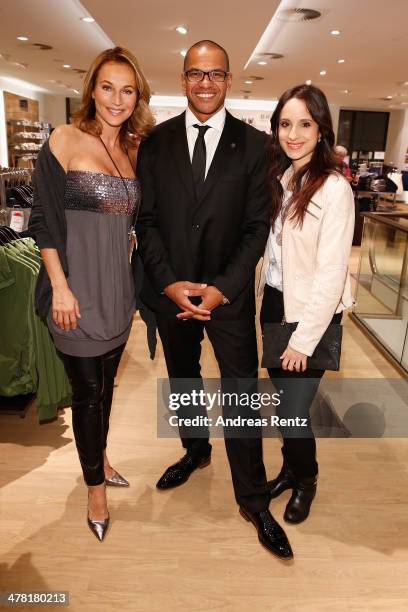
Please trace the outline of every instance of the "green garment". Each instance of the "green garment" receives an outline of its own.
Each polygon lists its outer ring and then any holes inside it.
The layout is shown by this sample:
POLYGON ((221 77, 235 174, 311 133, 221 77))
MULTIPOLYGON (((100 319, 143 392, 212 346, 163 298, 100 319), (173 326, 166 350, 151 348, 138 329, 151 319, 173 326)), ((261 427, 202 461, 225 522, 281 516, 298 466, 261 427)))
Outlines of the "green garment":
POLYGON ((35 363, 33 344, 31 340, 30 321, 30 313, 32 306, 32 297, 35 285, 35 277, 30 269, 15 262, 6 247, 0 247, 0 314, 1 318, 0 335, 0 395, 7 396, 12 396, 31 393, 36 391, 38 381, 35 363))
POLYGON ((0 311, 7 319, 4 332, 2 327, 1 338, 7 338, 7 350, 3 349, 3 341, 1 345, 1 353, 19 355, 21 367, 25 367, 30 373, 35 389, 21 390, 21 377, 15 377, 19 370, 9 366, 6 370, 12 387, 2 385, 3 371, 0 378, 0 395, 13 395, 36 391, 36 402, 40 421, 47 420, 56 417, 58 407, 71 405, 71 388, 62 363, 57 353, 46 325, 34 312, 34 291, 41 261, 40 253, 31 239, 21 239, 0 248, 0 311), (22 309, 25 313, 25 324, 19 335, 12 334, 22 309), (4 276, 4 289, 1 282, 4 276), (14 276, 14 284, 10 281, 14 276), (20 307, 13 308, 13 304, 20 307))

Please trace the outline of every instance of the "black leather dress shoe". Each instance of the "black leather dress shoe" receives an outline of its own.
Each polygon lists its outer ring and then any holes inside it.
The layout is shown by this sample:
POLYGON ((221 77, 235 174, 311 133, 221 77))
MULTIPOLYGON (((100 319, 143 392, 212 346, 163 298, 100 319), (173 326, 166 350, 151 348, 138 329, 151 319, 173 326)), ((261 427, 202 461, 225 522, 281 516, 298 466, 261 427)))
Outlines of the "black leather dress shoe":
POLYGON ((187 481, 193 471, 198 468, 203 468, 209 465, 211 461, 211 453, 205 457, 197 457, 186 452, 186 455, 176 463, 169 467, 157 482, 156 487, 161 490, 164 490, 176 487, 181 485, 187 481))
POLYGON ((276 498, 283 492, 288 489, 294 488, 296 484, 295 476, 288 466, 283 465, 280 472, 276 478, 268 482, 268 487, 271 497, 272 498, 276 498))
POLYGON ((305 520, 309 514, 311 505, 316 493, 317 481, 315 477, 311 478, 308 478, 297 480, 296 484, 293 490, 292 495, 286 507, 284 515, 284 520, 290 523, 299 523, 305 520))
POLYGON ((279 558, 285 560, 289 560, 293 558, 293 553, 290 544, 284 531, 280 525, 276 521, 268 510, 257 513, 253 513, 241 507, 240 508, 240 514, 248 521, 252 521, 258 532, 258 538, 262 545, 279 558))

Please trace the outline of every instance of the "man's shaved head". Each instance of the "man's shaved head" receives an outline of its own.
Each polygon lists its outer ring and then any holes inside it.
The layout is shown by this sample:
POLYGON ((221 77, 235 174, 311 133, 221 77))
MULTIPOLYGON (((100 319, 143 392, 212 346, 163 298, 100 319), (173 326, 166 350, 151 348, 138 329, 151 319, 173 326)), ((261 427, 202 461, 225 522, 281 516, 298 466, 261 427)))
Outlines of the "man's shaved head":
POLYGON ((213 50, 216 49, 222 52, 224 56, 225 60, 225 70, 229 73, 229 57, 226 51, 222 46, 215 42, 211 40, 202 40, 197 42, 189 48, 184 59, 184 71, 188 70, 191 52, 194 50, 209 49, 213 50))

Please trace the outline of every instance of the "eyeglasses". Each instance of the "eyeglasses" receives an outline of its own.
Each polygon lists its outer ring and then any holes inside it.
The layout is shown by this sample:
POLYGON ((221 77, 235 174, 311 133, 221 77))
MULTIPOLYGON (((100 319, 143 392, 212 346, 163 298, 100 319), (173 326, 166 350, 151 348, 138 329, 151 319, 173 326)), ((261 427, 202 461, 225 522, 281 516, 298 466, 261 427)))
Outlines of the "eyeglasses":
POLYGON ((200 82, 204 80, 205 76, 208 76, 209 80, 215 82, 225 82, 226 78, 230 73, 222 70, 212 70, 207 72, 197 69, 193 69, 183 72, 189 82, 193 82, 195 83, 200 82))

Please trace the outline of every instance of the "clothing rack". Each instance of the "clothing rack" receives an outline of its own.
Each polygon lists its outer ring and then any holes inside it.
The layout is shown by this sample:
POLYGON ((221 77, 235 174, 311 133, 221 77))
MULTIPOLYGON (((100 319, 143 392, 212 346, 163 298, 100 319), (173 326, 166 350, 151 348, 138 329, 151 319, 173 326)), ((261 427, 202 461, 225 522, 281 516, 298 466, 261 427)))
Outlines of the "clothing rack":
POLYGON ((9 187, 14 187, 24 185, 31 185, 32 180, 33 169, 6 169, 4 170, 0 170, 0 209, 6 209, 6 189, 9 187))

